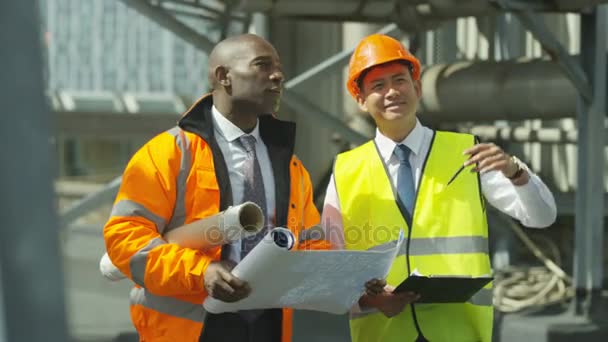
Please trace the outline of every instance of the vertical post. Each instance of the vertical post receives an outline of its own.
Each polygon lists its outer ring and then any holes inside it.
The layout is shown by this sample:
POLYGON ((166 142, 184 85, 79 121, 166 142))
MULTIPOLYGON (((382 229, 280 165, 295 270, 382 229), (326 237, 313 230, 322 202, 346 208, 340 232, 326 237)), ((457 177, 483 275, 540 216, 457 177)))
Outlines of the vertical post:
POLYGON ((575 231, 574 281, 576 292, 573 306, 575 314, 587 316, 592 314, 599 305, 603 276, 602 262, 604 235, 604 192, 603 177, 605 170, 604 151, 605 147, 606 91, 606 63, 606 41, 608 5, 597 6, 590 14, 581 14, 581 62, 592 90, 591 101, 585 101, 580 95, 578 102, 578 156, 575 231))
POLYGON ((68 341, 64 306, 63 279, 59 249, 59 232, 53 199, 52 178, 54 171, 52 166, 51 117, 44 94, 46 81, 43 77, 43 59, 40 15, 38 1, 0 1, 0 81, 1 106, 0 125, 0 281, 1 307, 4 332, 0 338, 9 341, 68 341))
POLYGON ((262 13, 256 12, 251 15, 250 32, 262 37, 269 40, 269 21, 266 15, 262 13))

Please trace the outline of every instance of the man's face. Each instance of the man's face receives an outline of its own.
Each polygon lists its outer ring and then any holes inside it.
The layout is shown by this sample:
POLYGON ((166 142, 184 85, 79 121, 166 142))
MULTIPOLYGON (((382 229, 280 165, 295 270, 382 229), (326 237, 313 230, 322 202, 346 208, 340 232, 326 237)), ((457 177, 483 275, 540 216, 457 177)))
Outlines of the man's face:
POLYGON ((252 40, 243 43, 238 52, 238 56, 235 57, 228 73, 231 84, 231 93, 232 97, 235 102, 251 106, 251 110, 261 114, 275 113, 278 109, 282 92, 282 86, 284 79, 281 63, 276 50, 268 43, 262 40, 252 40))
POLYGON ((419 100, 421 96, 421 86, 420 81, 414 81, 407 66, 399 62, 393 62, 374 67, 365 75, 361 83, 360 95, 357 99, 360 109, 371 114, 378 126, 391 123, 413 121, 416 113, 419 100))

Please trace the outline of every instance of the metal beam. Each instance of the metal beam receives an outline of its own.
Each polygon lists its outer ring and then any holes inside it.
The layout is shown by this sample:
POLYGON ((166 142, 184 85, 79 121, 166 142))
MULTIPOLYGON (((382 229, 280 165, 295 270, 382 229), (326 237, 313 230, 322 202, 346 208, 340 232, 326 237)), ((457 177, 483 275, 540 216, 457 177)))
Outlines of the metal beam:
POLYGON ((369 138, 354 130, 349 127, 340 119, 326 112, 303 97, 295 92, 291 91, 285 91, 283 95, 282 99, 287 105, 291 107, 297 112, 308 117, 314 118, 324 127, 331 128, 349 142, 356 144, 361 144, 370 139, 369 138))
POLYGON ((549 30, 544 23, 542 18, 530 11, 525 11, 515 14, 524 27, 530 31, 539 42, 545 51, 551 56, 553 60, 557 61, 566 75, 572 82, 585 101, 591 101, 591 88, 582 66, 575 59, 571 57, 563 46, 554 35, 549 30))
POLYGON ((150 138, 176 125, 180 117, 176 114, 147 114, 143 113, 137 114, 104 112, 103 108, 99 108, 98 112, 58 111, 56 115, 58 134, 62 136, 86 138, 91 137, 98 139, 111 138, 131 138, 135 136, 143 138, 150 138))
POLYGON ((62 228, 66 228, 79 218, 84 216, 97 209, 102 205, 107 203, 111 203, 115 198, 121 183, 122 178, 121 176, 116 178, 98 190, 86 196, 72 205, 61 214, 60 227, 62 228))
MULTIPOLYGON (((318 76, 328 75, 344 67, 345 64, 349 61, 350 57, 354 51, 354 46, 352 49, 348 49, 333 55, 327 59, 285 82, 284 87, 287 89, 292 89, 318 76)), ((389 24, 378 31, 378 33, 393 36, 398 35, 401 31, 396 24, 389 24)))
POLYGON ((51 144, 52 118, 44 96, 45 79, 43 75, 43 67, 46 63, 43 58, 40 12, 39 1, 0 1, 0 64, 3 69, 0 73, 0 92, 2 96, 2 111, 7 114, 0 116, 0 144, 3 148, 0 158, 0 215, 2 223, 0 242, 0 317, 4 322, 0 326, 0 341, 68 341, 65 307, 64 286, 57 219, 55 213, 52 183, 54 172, 52 148, 51 144))
POLYGON ((575 314, 586 316, 592 315, 600 302, 600 295, 603 280, 604 230, 604 191, 597 191, 604 188, 605 152, 606 132, 604 128, 607 109, 606 100, 607 80, 606 33, 608 29, 608 5, 602 5, 593 10, 591 14, 582 14, 581 19, 581 62, 591 83, 593 91, 591 101, 580 95, 578 103, 578 117, 579 141, 578 148, 575 232, 574 281, 576 292, 573 306, 575 314))
MULTIPOLYGON (((325 126, 332 127, 346 139, 350 141, 360 143, 366 141, 367 138, 348 127, 339 119, 323 111, 315 105, 306 100, 296 93, 288 89, 284 90, 283 100, 296 111, 317 117, 325 126)), ((131 5, 138 10, 142 10, 144 15, 152 15, 157 18, 159 24, 177 35, 181 35, 184 31, 185 24, 176 25, 176 19, 165 13, 159 14, 162 10, 153 6, 142 0, 120 0, 131 5)), ((187 41, 204 52, 209 53, 209 41, 197 32, 187 28, 192 37, 187 41), (193 39, 198 36, 202 39, 193 39)), ((395 29, 389 25, 388 31, 395 29)), ((92 116, 89 116, 90 121, 92 116)), ((90 127, 95 127, 91 124, 90 127)), ((102 124, 102 122, 97 123, 102 124)))
MULTIPOLYGON (((205 3, 209 0, 196 2, 189 1, 167 0, 159 1, 159 5, 165 9, 174 12, 184 12, 197 15, 202 15, 211 19, 216 20, 226 13, 221 8, 225 9, 226 5, 219 4, 215 6, 210 6, 205 3)), ((247 20, 247 15, 233 15, 231 12, 231 19, 234 20, 243 21, 247 20)))
MULTIPOLYGON (((424 120, 435 122, 506 119, 511 120, 519 120, 533 118, 553 119, 573 116, 575 112, 576 91, 566 77, 563 77, 558 64, 540 60, 533 61, 470 63, 459 63, 452 65, 438 65, 428 68, 423 74, 423 98, 421 104, 420 113, 424 120), (475 104, 467 100, 472 92, 478 95, 475 104)), ((284 99, 286 104, 310 114, 319 114, 323 111, 291 90, 297 86, 319 75, 333 71, 347 61, 351 51, 343 51, 322 63, 286 82, 284 99)), ((341 131, 345 137, 351 137, 353 142, 361 140, 361 135, 347 127, 342 121, 329 114, 318 116, 320 123, 341 131)), ((399 32, 394 25, 390 25, 381 30, 390 33, 399 32)), ((205 51, 205 47, 195 39, 189 41, 196 47, 205 51)), ((176 30, 173 26, 159 23, 179 36, 180 31, 176 30)), ((443 11, 447 10, 435 2, 435 9, 443 11)), ((469 4, 460 8, 467 10, 469 4)))
MULTIPOLYGON (((413 32, 434 28, 446 21, 461 17, 493 15, 504 9, 497 3, 502 0, 469 0, 465 1, 447 0, 392 1, 380 0, 371 0, 365 1, 365 5, 361 6, 362 0, 346 0, 338 1, 316 0, 283 0, 279 1, 263 0, 248 0, 241 3, 241 10, 247 12, 263 12, 275 17, 282 17, 298 19, 333 21, 347 21, 381 23, 389 21, 396 22, 404 31, 413 32)), ((548 12, 562 12, 581 11, 601 3, 607 3, 607 0, 560 0, 556 1, 536 0, 510 0, 510 6, 505 10, 512 11, 530 10, 548 12)), ((222 0, 226 3, 232 0, 222 0)))
POLYGON ((180 21, 160 7, 152 5, 146 0, 120 0, 121 2, 134 9, 159 25, 168 29, 182 39, 192 44, 200 49, 209 55, 215 44, 210 39, 180 21))

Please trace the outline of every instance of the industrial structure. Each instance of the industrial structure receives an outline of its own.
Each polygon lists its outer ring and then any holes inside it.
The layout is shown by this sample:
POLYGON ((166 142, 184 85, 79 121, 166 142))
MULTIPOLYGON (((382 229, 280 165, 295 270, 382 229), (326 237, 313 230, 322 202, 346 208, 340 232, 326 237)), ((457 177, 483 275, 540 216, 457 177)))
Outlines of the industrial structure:
MULTIPOLYGON (((402 40, 423 62, 423 94, 419 118, 432 128, 471 132, 522 157, 552 187, 557 203, 559 220, 547 231, 522 233, 518 225, 498 212, 490 211, 494 270, 507 282, 496 282, 495 302, 498 312, 495 333, 497 341, 557 341, 577 339, 600 342, 608 337, 606 256, 605 217, 607 212, 606 121, 608 91, 608 1, 596 0, 229 0, 41 0, 39 8, 40 22, 20 32, 24 24, 8 15, 0 21, 1 28, 22 33, 16 40, 42 38, 39 49, 0 36, 3 46, 26 49, 20 53, 40 53, 40 65, 27 65, 27 60, 20 61, 23 70, 45 70, 45 98, 54 127, 53 146, 56 153, 56 192, 63 197, 60 218, 69 332, 75 340, 129 340, 132 332, 128 319, 128 283, 107 284, 97 273, 97 258, 103 254, 102 222, 120 183, 120 175, 130 155, 150 137, 172 127, 185 109, 207 90, 206 57, 215 43, 232 33, 253 32, 269 39, 277 48, 288 75, 279 117, 298 122, 296 152, 311 173, 317 205, 321 205, 335 155, 374 136, 372 122, 358 111, 344 88, 344 69, 357 40, 370 33, 382 32, 402 40), (525 292, 517 296, 514 284, 525 292), (90 310, 97 304, 104 310, 90 310)), ((312 329, 324 336, 318 341, 348 341, 347 318, 298 311, 293 341, 307 341, 312 329)), ((16 303, 5 300, 0 340, 35 340, 33 332, 15 328, 9 314, 16 303)), ((5 299, 19 288, 10 284, 8 250, 3 247, 0 260, 5 299)), ((24 13, 25 5, 1 4, 0 11, 24 13)), ((11 61, 6 49, 0 55, 2 65, 11 61)), ((1 174, 7 178, 17 171, 7 169, 1 174)), ((15 142, 26 139, 13 130, 15 142)), ((6 79, 1 89, 11 88, 6 79)), ((26 110, 15 103, 13 110, 26 110)), ((27 307, 36 311, 36 302, 27 307)))

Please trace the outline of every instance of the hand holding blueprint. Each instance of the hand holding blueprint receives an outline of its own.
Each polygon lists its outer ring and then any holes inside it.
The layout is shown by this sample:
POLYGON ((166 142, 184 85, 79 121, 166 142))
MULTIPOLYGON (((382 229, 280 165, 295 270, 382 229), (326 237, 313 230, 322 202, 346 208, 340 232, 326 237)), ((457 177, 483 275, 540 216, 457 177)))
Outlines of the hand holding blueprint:
POLYGON ((334 250, 326 251, 291 251, 296 239, 289 230, 282 228, 274 228, 231 272, 239 278, 248 282, 252 289, 251 294, 243 300, 233 303, 226 303, 210 297, 205 300, 204 307, 208 312, 217 313, 254 309, 279 308, 283 307, 327 312, 335 314, 345 314, 364 292, 364 283, 373 278, 385 278, 401 246, 403 239, 403 233, 397 244, 383 250, 365 251, 334 250))

